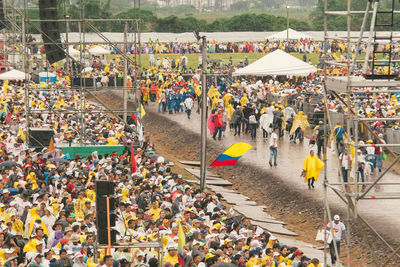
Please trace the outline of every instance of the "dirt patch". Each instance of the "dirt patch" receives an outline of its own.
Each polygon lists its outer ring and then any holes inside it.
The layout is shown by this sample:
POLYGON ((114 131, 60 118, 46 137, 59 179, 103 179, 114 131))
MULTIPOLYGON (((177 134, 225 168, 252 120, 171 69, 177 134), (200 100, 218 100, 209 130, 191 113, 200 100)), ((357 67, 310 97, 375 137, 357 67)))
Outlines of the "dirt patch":
MULTIPOLYGON (((307 191, 298 191, 268 171, 242 163, 234 167, 215 168, 213 171, 233 183, 232 188, 247 196, 251 196, 251 200, 267 207, 267 212, 277 219, 287 223, 287 229, 294 231, 299 235, 297 239, 318 246, 322 245, 314 241, 317 229, 322 227, 324 212, 322 203, 314 201, 307 195, 307 191)), ((149 111, 143 121, 147 135, 150 135, 158 153, 172 161, 176 164, 175 170, 186 176, 187 174, 182 165, 178 163, 178 159, 193 160, 200 160, 200 135, 181 129, 178 124, 156 113, 149 111)), ((352 221, 351 262, 352 266, 372 266, 372 256, 361 237, 361 233, 356 224, 352 221)), ((376 253, 377 258, 383 261, 390 253, 378 238, 368 233, 369 240, 373 245, 373 249, 376 253)), ((211 159, 217 157, 223 148, 216 142, 208 142, 207 157, 211 159)), ((111 102, 109 96, 97 95, 112 107, 119 107, 121 102, 114 98, 111 102)), ((346 250, 344 245, 341 250, 342 262, 346 262, 346 250)), ((398 266, 399 262, 392 262, 392 266, 398 266)), ((332 208, 332 213, 340 211, 332 208)))

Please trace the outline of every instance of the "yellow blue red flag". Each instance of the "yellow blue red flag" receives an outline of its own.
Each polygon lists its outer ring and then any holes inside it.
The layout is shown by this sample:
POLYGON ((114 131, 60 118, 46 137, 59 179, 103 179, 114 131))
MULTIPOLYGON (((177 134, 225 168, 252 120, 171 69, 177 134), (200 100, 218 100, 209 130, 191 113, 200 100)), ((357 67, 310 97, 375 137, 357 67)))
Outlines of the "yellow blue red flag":
POLYGON ((212 167, 229 166, 229 165, 234 166, 236 165, 238 160, 249 150, 253 147, 249 144, 241 142, 238 143, 232 144, 228 149, 219 156, 218 157, 210 166, 212 167))

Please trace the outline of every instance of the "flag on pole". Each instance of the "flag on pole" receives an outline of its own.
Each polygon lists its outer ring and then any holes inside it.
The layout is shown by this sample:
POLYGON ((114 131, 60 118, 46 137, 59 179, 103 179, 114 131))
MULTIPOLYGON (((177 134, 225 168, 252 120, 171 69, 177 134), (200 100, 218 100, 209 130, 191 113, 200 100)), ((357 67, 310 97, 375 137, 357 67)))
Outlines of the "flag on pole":
POLYGON ((137 166, 134 154, 133 143, 132 141, 131 143, 131 173, 135 173, 137 169, 137 166))
POLYGON ((253 147, 249 144, 241 142, 233 144, 228 148, 228 149, 219 156, 218 157, 210 166, 213 167, 227 166, 231 165, 234 166, 238 163, 237 162, 246 152, 252 148, 253 147))
POLYGON ((143 118, 146 114, 145 110, 142 104, 141 105, 141 117, 143 118))
POLYGON ((53 152, 51 151, 55 150, 54 141, 53 143, 53 138, 51 138, 50 143, 48 148, 48 152, 53 152))
POLYGON ((186 238, 182 227, 181 222, 179 222, 178 237, 178 261, 181 266, 184 266, 185 264, 184 258, 184 254, 183 252, 186 240, 186 238))

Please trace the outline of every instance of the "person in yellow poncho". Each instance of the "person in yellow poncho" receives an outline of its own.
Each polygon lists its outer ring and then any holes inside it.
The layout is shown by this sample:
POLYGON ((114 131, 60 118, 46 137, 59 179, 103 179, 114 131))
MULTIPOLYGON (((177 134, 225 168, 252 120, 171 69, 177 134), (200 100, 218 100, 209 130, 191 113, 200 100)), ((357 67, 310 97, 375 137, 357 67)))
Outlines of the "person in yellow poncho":
POLYGON ((314 188, 314 182, 318 179, 320 171, 324 168, 324 164, 315 154, 314 150, 311 150, 310 153, 305 160, 303 166, 303 170, 302 177, 304 174, 304 182, 309 184, 308 185, 309 189, 314 188))
POLYGON ((243 94, 243 96, 240 100, 241 107, 242 107, 246 104, 247 104, 249 100, 248 101, 247 94, 243 94))
POLYGON ((149 213, 153 215, 153 221, 157 221, 160 217, 160 214, 162 210, 158 207, 158 202, 156 201, 157 202, 153 202, 152 205, 151 210, 150 208, 149 213))
POLYGON ((311 263, 306 267, 321 267, 321 264, 320 264, 318 259, 317 258, 313 258, 311 261, 311 263))

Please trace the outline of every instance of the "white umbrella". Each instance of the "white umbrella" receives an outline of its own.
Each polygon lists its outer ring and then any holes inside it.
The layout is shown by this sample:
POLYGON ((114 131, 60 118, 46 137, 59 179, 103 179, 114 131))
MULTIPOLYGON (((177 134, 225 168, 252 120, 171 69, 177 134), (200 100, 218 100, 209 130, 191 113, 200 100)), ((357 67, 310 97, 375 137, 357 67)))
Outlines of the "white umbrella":
POLYGON ((89 49, 89 53, 93 54, 94 55, 106 55, 111 54, 111 51, 104 48, 100 46, 96 46, 96 47, 89 49))
POLYGON ((93 71, 93 68, 91 67, 87 67, 85 68, 81 71, 82 73, 91 72, 93 71))
MULTIPOLYGON (((26 74, 24 72, 17 70, 13 69, 13 70, 0 74, 0 80, 25 80, 26 78, 26 74)), ((29 76, 28 77, 29 79, 29 76)))
POLYGON ((68 51, 69 55, 76 58, 80 56, 80 51, 77 50, 72 47, 69 47, 68 51))

